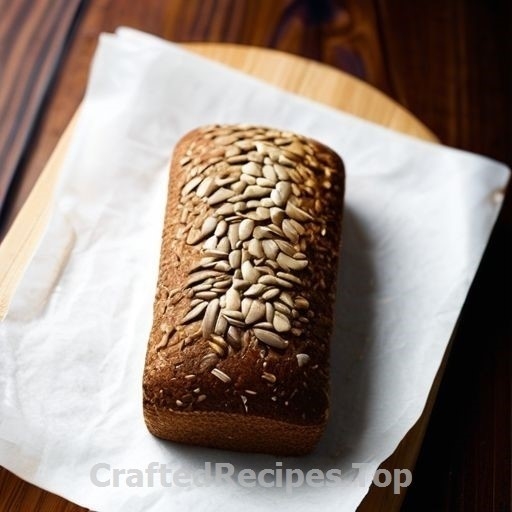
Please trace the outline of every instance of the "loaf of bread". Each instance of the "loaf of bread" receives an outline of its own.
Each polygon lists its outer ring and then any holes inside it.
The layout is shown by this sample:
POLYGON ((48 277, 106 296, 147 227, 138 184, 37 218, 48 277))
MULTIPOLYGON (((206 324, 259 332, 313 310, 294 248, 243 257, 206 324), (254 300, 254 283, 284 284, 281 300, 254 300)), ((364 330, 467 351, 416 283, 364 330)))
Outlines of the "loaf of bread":
POLYGON ((245 125, 217 125, 198 128, 178 141, 172 160, 153 322, 146 357, 143 384, 143 409, 148 431, 164 439, 219 448, 297 456, 311 451, 322 434, 329 412, 329 386, 328 363, 339 249, 345 173, 339 155, 316 141, 284 131, 245 125))

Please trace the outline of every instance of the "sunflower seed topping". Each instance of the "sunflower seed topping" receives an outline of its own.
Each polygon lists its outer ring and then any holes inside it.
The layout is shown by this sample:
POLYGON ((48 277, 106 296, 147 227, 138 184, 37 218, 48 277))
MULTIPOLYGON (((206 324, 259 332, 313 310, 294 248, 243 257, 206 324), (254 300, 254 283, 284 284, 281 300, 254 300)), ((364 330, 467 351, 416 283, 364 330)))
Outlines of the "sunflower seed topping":
POLYGON ((211 373, 216 377, 225 383, 227 383, 231 382, 231 378, 225 373, 217 368, 213 368, 210 372, 211 373))
POLYGON ((305 365, 309 362, 310 358, 311 357, 307 354, 303 353, 298 353, 300 354, 296 354, 297 362, 298 362, 298 366, 301 367, 305 365))
MULTIPOLYGON (((307 288, 312 282, 302 274, 309 264, 308 247, 314 233, 321 235, 325 229, 318 219, 325 205, 324 195, 329 193, 331 169, 324 163, 330 159, 306 139, 278 130, 266 130, 249 126, 212 126, 204 129, 203 139, 193 141, 180 163, 186 178, 180 192, 175 240, 180 248, 187 245, 200 247, 199 257, 189 268, 185 284, 174 291, 176 298, 168 298, 162 309, 183 299, 190 300, 176 331, 169 331, 181 340, 181 347, 202 340, 210 351, 201 359, 200 369, 209 371, 223 382, 230 383, 231 378, 215 366, 218 362, 249 343, 261 343, 261 351, 265 346, 285 351, 290 342, 284 335, 300 336, 314 316, 307 298, 307 288)), ((306 364, 310 357, 306 354, 296 354, 299 366, 306 364)), ((262 378, 270 383, 276 383, 275 375, 265 371, 262 378)), ((200 395, 196 401, 203 401, 207 395, 200 395)), ((180 258, 172 265, 179 269, 180 258)))

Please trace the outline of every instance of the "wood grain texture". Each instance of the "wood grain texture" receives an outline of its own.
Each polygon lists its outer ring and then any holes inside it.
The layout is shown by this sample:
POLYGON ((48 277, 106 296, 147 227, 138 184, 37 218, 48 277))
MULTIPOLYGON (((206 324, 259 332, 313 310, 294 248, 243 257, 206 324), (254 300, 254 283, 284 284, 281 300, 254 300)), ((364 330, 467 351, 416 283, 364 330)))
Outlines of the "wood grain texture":
POLYGON ((23 0, 16 1, 0 0, 0 117, 1 121, 0 126, 0 214, 10 186, 26 149, 37 120, 40 109, 54 76, 80 6, 82 0, 42 0, 35 2, 23 0), (30 16, 25 15, 30 10, 30 16))
MULTIPOLYGON (((133 2, 129 0, 91 0, 33 138, 10 207, 4 228, 11 223, 81 99, 91 58, 99 32, 125 24, 177 41, 222 41, 273 47, 314 58, 350 72, 391 95, 418 117, 447 144, 492 156, 512 165, 511 127, 512 123, 511 3, 506 0, 361 0, 334 1, 324 0, 186 0, 133 2)), ((512 203, 510 194, 465 307, 420 458, 403 509, 408 511, 473 510, 478 511, 510 511, 510 396, 512 329, 510 319, 512 242, 512 203)), ((39 496, 21 508, 11 501, 11 509, 0 503, 4 510, 52 510, 48 508, 38 509, 39 496)), ((14 478, 3 472, 0 476, 0 482, 14 478)), ((24 16, 32 16, 32 9, 25 9, 24 16)), ((0 484, 1 491, 10 486, 0 484)), ((7 19, 0 16, 0 25, 7 19)))

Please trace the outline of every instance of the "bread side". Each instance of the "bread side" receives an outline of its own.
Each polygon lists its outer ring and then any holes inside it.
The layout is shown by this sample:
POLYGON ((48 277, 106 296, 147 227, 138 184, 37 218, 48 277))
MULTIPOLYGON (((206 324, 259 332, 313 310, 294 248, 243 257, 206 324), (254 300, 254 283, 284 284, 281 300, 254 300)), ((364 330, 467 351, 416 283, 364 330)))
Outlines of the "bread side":
POLYGON ((143 381, 145 421, 150 431, 161 438, 222 448, 282 454, 299 454, 311 451, 321 434, 328 416, 328 359, 338 259, 344 180, 343 164, 336 154, 318 142, 286 132, 266 128, 238 125, 201 127, 185 136, 178 144, 173 155, 152 329, 148 346, 143 381))

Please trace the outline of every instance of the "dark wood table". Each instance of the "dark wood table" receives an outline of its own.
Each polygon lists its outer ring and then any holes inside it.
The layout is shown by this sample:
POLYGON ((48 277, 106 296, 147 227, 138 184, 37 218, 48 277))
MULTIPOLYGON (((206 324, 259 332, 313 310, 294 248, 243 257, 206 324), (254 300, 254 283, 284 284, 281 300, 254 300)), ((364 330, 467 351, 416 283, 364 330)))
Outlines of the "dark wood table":
MULTIPOLYGON (((487 155, 512 165, 511 127, 512 123, 512 4, 506 0, 219 0, 37 0, 0 0, 0 229, 3 237, 83 96, 90 62, 99 34, 125 24, 177 42, 192 41, 230 42, 275 48, 321 61, 360 77, 390 95, 424 122, 445 144, 487 155)), ((419 459, 402 509, 406 511, 511 511, 511 446, 512 264, 512 200, 508 192, 505 205, 464 308, 419 459)), ((3 468, 0 472, 0 511, 77 511, 83 509, 21 481, 3 468)))

